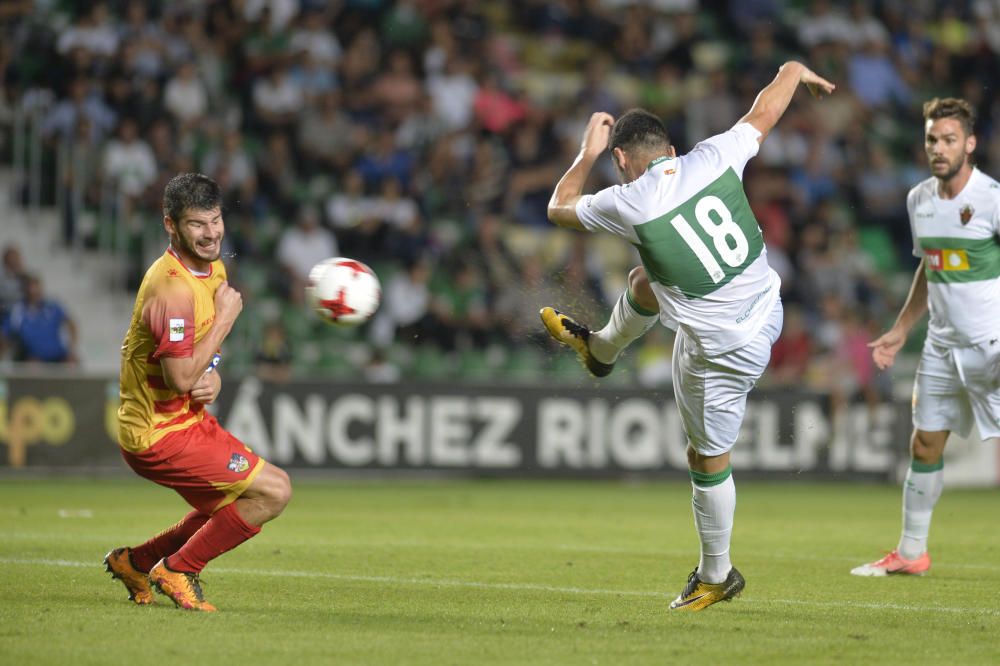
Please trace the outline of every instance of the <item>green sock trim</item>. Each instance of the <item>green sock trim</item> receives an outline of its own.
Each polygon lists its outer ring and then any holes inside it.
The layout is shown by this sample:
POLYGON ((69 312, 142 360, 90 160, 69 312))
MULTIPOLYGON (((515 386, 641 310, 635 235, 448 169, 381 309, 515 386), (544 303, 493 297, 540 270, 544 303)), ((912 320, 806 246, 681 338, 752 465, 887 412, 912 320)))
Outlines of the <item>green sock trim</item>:
POLYGON ((932 473, 943 469, 944 465, 944 459, 943 458, 936 463, 932 464, 921 463, 915 460, 911 460, 911 470, 920 473, 932 473))
POLYGON ((625 295, 628 305, 639 314, 643 316, 657 316, 659 311, 651 311, 637 304, 632 295, 629 288, 626 288, 625 295))
POLYGON ((709 487, 718 485, 722 483, 732 475, 732 467, 730 464, 725 470, 712 474, 699 472, 689 469, 689 473, 692 480, 696 485, 704 487, 709 487))

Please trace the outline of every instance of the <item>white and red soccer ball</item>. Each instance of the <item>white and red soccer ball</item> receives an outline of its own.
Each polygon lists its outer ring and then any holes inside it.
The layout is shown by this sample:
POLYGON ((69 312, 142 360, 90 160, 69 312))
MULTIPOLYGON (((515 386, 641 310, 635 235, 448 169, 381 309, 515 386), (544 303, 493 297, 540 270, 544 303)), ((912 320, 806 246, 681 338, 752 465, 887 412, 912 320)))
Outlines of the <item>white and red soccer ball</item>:
POLYGON ((375 312, 380 304, 381 294, 380 282, 372 269, 365 264, 356 260, 342 257, 335 257, 321 261, 311 269, 305 291, 307 301, 309 305, 323 321, 340 326, 357 326, 368 320, 375 312))

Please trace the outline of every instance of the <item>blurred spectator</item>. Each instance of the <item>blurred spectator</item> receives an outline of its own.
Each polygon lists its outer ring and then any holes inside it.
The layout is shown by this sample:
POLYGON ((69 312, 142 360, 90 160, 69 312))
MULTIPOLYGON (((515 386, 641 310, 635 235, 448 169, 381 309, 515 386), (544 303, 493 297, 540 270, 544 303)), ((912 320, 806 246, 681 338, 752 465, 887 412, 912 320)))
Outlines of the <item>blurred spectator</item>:
POLYGON ((157 174, 155 159, 152 151, 148 144, 139 137, 136 122, 130 118, 124 118, 119 126, 118 137, 108 142, 104 154, 102 167, 104 174, 117 184, 118 188, 130 199, 138 198, 154 180, 157 174))
POLYGON ((90 91, 90 83, 86 78, 79 77, 72 80, 69 85, 68 96, 57 103, 43 120, 41 130, 43 137, 50 138, 57 135, 62 138, 67 138, 73 135, 78 126, 79 119, 83 117, 87 118, 92 140, 97 141, 104 137, 113 128, 116 121, 116 114, 98 96, 90 91))
POLYGON ((131 53, 126 59, 130 69, 141 77, 156 77, 160 75, 164 66, 163 57, 162 31, 158 25, 149 19, 146 3, 140 0, 132 0, 128 3, 125 13, 125 20, 118 29, 119 40, 124 49, 132 49, 131 53))
POLYGON ((506 344, 512 346, 529 341, 539 345, 549 344, 547 333, 537 325, 538 313, 542 307, 563 303, 567 293, 550 279, 540 256, 529 256, 519 264, 520 272, 516 280, 510 282, 498 291, 494 311, 496 326, 506 344))
POLYGON ((65 190, 63 217, 63 241, 68 247, 78 239, 86 243, 90 242, 93 229, 82 229, 80 225, 84 210, 88 207, 93 208, 99 206, 101 193, 102 163, 101 144, 95 140, 91 127, 91 122, 85 115, 78 118, 76 131, 73 136, 60 143, 58 182, 65 190))
POLYGON ((313 168, 342 173, 353 161, 358 139, 358 128, 340 106, 340 92, 332 90, 319 96, 305 111, 301 120, 298 124, 297 147, 313 168))
POLYGON ((22 255, 18 246, 9 244, 4 247, 2 263, 0 267, 0 323, 4 320, 14 305, 23 300, 25 293, 25 281, 27 277, 22 255))
POLYGON ((548 225, 546 208, 551 195, 552 185, 560 176, 550 156, 557 152, 557 145, 550 124, 541 113, 533 113, 514 130, 510 154, 512 175, 507 185, 504 209, 521 224, 544 227, 548 225))
POLYGON ((483 76, 473 103, 474 114, 479 125, 488 131, 499 134, 504 134, 512 124, 524 118, 526 112, 525 105, 501 87, 498 75, 494 72, 488 72, 483 76))
POLYGON ((841 42, 848 43, 852 40, 851 24, 836 6, 828 0, 814 0, 810 3, 808 12, 800 18, 797 28, 798 41, 806 48, 810 48, 825 42, 841 42))
POLYGON ((256 165, 248 150, 245 148, 242 134, 237 130, 231 130, 225 133, 221 146, 206 155, 202 164, 202 171, 217 181, 222 189, 225 202, 240 199, 246 202, 251 202, 256 198, 257 182, 256 165))
POLYGON ((389 360, 382 349, 376 347, 371 350, 370 355, 363 367, 363 373, 364 377, 367 382, 384 384, 397 382, 401 377, 401 373, 400 368, 389 360))
POLYGON ((313 206, 305 205, 299 208, 295 225, 288 228, 282 233, 276 251, 276 258, 288 279, 287 294, 294 301, 298 302, 308 279, 309 273, 313 266, 325 259, 338 256, 339 252, 336 238, 329 230, 321 226, 321 219, 319 210, 313 206))
POLYGON ((899 171, 895 169, 885 149, 878 145, 873 145, 869 151, 867 165, 856 174, 855 186, 859 194, 866 221, 883 226, 890 226, 897 221, 901 230, 909 231, 906 219, 906 189, 900 179, 899 171))
POLYGON ((795 387, 801 385, 805 377, 813 352, 812 340, 801 307, 789 306, 785 311, 785 316, 781 335, 772 348, 770 365, 766 376, 770 382, 776 385, 795 387))
POLYGON ((41 282, 36 276, 26 275, 24 281, 25 294, 23 299, 12 307, 3 324, 4 335, 14 348, 14 361, 53 363, 77 363, 76 350, 77 327, 59 303, 44 298, 41 282))
POLYGON ((425 342, 433 336, 435 324, 430 314, 430 296, 429 283, 431 272, 426 259, 416 258, 407 263, 402 271, 397 272, 384 286, 382 302, 372 325, 371 338, 377 347, 386 347, 396 340, 408 344, 425 342))
POLYGON ((279 321, 272 321, 265 325, 259 344, 255 352, 254 358, 256 375, 263 380, 280 383, 288 381, 291 376, 291 369, 292 353, 287 338, 287 333, 279 321))
POLYGON ((176 75, 167 82, 163 92, 163 100, 164 106, 182 126, 191 126, 204 117, 208 110, 208 94, 206 88, 199 78, 196 67, 193 63, 188 62, 181 65, 176 75))
POLYGON ((355 167, 364 179, 367 187, 372 188, 378 186, 384 178, 394 178, 400 181, 407 188, 413 166, 412 156, 406 151, 396 146, 394 134, 389 129, 382 129, 374 138, 367 150, 356 163, 355 167))
POLYGON ((295 53, 305 53, 314 61, 322 64, 330 68, 335 68, 342 55, 342 48, 335 33, 326 27, 324 12, 318 9, 313 9, 303 13, 299 22, 299 27, 292 31, 290 42, 290 52, 295 53))
POLYGON ((443 72, 430 76, 427 87, 432 99, 434 111, 445 123, 449 129, 458 130, 465 128, 473 118, 473 106, 478 87, 474 78, 470 73, 467 60, 453 53, 447 60, 443 72))
POLYGON ((862 48, 871 42, 888 43, 890 36, 884 24, 872 15, 870 3, 865 0, 852 0, 850 7, 848 21, 849 30, 847 41, 853 48, 862 48))
POLYGON ((299 82, 289 75, 286 67, 280 63, 274 63, 267 75, 256 80, 253 86, 253 97, 255 117, 265 130, 291 130, 304 106, 305 98, 303 90, 299 82))
POLYGON ((433 329, 433 338, 446 352, 461 349, 485 347, 489 340, 490 317, 481 276, 476 267, 468 262, 458 262, 452 270, 443 271, 436 275, 432 286, 431 313, 437 321, 433 329))
POLYGON ((893 103, 903 106, 911 100, 911 92, 889 55, 889 45, 884 37, 870 36, 867 41, 850 57, 848 74, 850 85, 856 96, 868 107, 880 107, 893 103))
POLYGON ((703 94, 692 96, 685 108, 686 132, 688 136, 709 137, 728 130, 733 124, 733 119, 742 116, 728 73, 721 67, 714 70, 707 75, 707 86, 703 94))
POLYGON ((421 83, 416 76, 411 56, 404 50, 394 50, 389 53, 385 69, 372 83, 373 102, 378 105, 387 121, 391 124, 400 123, 417 104, 422 95, 421 83))
POLYGON ((287 134, 276 130, 268 136, 266 145, 258 154, 257 159, 258 181, 259 191, 263 198, 263 204, 281 214, 286 214, 293 206, 301 190, 300 172, 293 155, 287 134))
POLYGON ((56 48, 60 54, 66 54, 75 49, 80 49, 104 58, 112 58, 118 49, 118 34, 111 22, 106 2, 95 2, 90 8, 89 12, 82 13, 75 23, 59 35, 56 48))
POLYGON ((275 33, 287 30, 299 15, 300 7, 300 0, 247 0, 244 4, 244 13, 247 19, 251 21, 262 19, 268 21, 268 28, 275 33))

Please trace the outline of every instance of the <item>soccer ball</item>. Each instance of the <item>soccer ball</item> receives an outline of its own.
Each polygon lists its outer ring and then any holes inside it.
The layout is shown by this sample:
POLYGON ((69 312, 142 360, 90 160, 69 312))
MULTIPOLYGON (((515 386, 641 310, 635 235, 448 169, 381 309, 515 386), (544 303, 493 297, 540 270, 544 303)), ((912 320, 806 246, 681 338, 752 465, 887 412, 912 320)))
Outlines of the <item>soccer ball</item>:
POLYGON ((311 269, 305 291, 308 304, 323 321, 340 326, 357 326, 367 321, 374 313, 380 304, 381 290, 379 280, 371 268, 359 261, 342 257, 334 257, 320 262, 311 269))

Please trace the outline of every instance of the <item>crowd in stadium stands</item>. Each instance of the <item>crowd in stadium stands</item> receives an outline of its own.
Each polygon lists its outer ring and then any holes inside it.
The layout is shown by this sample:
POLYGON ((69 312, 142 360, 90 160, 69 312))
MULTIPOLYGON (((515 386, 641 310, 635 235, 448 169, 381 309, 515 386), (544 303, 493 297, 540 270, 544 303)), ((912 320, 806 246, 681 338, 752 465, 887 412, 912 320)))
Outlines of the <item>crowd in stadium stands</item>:
POLYGON ((19 248, 12 244, 4 247, 0 267, 0 362, 6 359, 26 363, 55 363, 75 365, 78 361, 75 348, 77 335, 76 324, 59 302, 45 297, 40 276, 29 273, 19 248))
MULTIPOLYGON (((735 123, 785 60, 798 57, 839 86, 835 95, 818 103, 801 93, 746 172, 746 189, 766 239, 770 260, 782 278, 787 317, 767 381, 874 399, 883 388, 864 345, 894 313, 914 267, 905 203, 906 190, 928 175, 922 148, 921 103, 932 96, 962 95, 979 110, 977 160, 989 174, 1000 168, 1000 104, 994 94, 1000 55, 1000 3, 986 0, 777 1, 621 0, 340 0, 107 1, 9 0, 0 7, 0 122, 10 123, 10 108, 52 92, 41 126, 48 150, 72 155, 58 185, 78 184, 84 209, 96 209, 103 182, 117 184, 133 236, 157 227, 159 201, 165 182, 176 172, 198 170, 224 187, 230 273, 247 303, 240 326, 249 349, 233 352, 278 378, 301 369, 358 370, 379 381, 405 374, 534 377, 568 355, 548 355, 536 312, 547 303, 585 314, 592 326, 602 322, 638 257, 598 238, 563 233, 546 222, 546 204, 555 183, 577 152, 582 129, 590 113, 644 106, 663 117, 679 152, 735 123), (369 262, 384 281, 381 314, 360 334, 330 332, 301 314, 301 284, 312 261, 338 253, 369 262)), ((670 334, 655 330, 624 359, 644 384, 669 383, 670 334)), ((66 235, 100 233, 81 223, 84 211, 66 203, 66 235)), ((590 185, 595 189, 617 181, 609 158, 590 185)))

